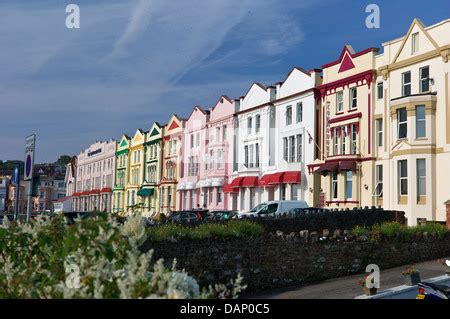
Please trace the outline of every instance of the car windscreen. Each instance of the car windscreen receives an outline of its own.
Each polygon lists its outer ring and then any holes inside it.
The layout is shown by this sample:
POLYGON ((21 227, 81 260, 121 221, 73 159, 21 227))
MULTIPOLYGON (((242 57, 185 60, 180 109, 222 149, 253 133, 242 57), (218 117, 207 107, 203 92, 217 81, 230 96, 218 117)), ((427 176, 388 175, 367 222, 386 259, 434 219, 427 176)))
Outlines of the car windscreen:
POLYGON ((251 210, 249 211, 252 212, 256 212, 260 210, 267 205, 264 203, 262 204, 260 204, 255 207, 251 210))

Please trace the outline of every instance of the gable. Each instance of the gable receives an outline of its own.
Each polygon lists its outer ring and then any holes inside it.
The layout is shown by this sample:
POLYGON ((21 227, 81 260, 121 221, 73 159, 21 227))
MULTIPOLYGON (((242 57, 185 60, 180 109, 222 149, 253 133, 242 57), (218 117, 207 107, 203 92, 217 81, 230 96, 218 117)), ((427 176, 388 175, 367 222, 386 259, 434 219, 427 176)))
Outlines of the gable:
POLYGON ((355 68, 355 66, 348 52, 346 52, 342 61, 340 65, 340 67, 338 73, 344 72, 349 70, 355 68))
POLYGON ((266 89, 264 89, 262 85, 255 83, 254 83, 249 90, 245 96, 242 103, 241 104, 241 110, 247 109, 255 106, 263 104, 269 102, 268 94, 266 89))
POLYGON ((412 57, 416 55, 422 54, 439 48, 437 43, 425 29, 423 24, 416 18, 411 25, 398 50, 392 62, 393 63, 401 61, 412 57), (412 53, 413 41, 413 35, 418 34, 418 49, 416 53, 412 53))
POLYGON ((217 119, 225 117, 233 114, 234 112, 234 103, 226 96, 221 96, 214 107, 213 107, 211 111, 210 118, 211 121, 217 119))
POLYGON ((305 73, 306 71, 296 68, 294 68, 288 75, 284 82, 280 86, 278 94, 278 98, 281 98, 310 89, 313 87, 314 83, 313 84, 314 79, 311 77, 310 73, 305 73))
POLYGON ((121 139, 123 140, 121 141, 119 146, 120 148, 127 147, 128 145, 128 141, 125 136, 121 139))
POLYGON ((175 130, 173 129, 179 128, 179 124, 175 121, 172 121, 170 125, 169 126, 168 130, 170 131, 171 130, 175 130))
POLYGON ((150 137, 152 137, 156 136, 160 134, 160 131, 155 127, 154 127, 150 134, 150 137))

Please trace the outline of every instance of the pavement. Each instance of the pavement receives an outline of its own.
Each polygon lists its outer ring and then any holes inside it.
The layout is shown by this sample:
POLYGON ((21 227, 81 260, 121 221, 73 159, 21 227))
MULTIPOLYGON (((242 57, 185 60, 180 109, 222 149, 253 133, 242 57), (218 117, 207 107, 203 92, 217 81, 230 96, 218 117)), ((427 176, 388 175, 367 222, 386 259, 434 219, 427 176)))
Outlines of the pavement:
MULTIPOLYGON (((350 276, 327 280, 319 283, 305 286, 285 288, 240 295, 242 299, 353 299, 364 294, 362 290, 357 284, 358 279, 364 276, 363 274, 359 274, 350 276)), ((399 267, 385 270, 381 270, 380 277, 380 287, 379 291, 404 285, 403 277, 401 274, 404 269, 412 265, 406 265, 399 267)), ((420 272, 422 282, 428 279, 445 275, 444 267, 435 260, 413 264, 420 272)))

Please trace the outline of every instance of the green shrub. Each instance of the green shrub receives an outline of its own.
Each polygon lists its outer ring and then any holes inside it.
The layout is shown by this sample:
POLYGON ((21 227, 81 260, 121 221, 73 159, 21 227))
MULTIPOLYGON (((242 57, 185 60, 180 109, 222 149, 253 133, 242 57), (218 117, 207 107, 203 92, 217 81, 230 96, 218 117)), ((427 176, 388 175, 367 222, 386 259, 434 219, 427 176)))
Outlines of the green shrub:
POLYGON ((137 216, 128 218, 123 225, 119 225, 112 217, 101 214, 90 218, 78 219, 73 225, 68 225, 62 214, 47 220, 39 218, 28 224, 4 222, 0 227, 0 299, 5 298, 199 298, 234 297, 244 288, 240 275, 236 280, 231 282, 231 289, 221 284, 201 290, 195 279, 183 271, 178 271, 174 264, 172 269, 165 268, 162 260, 152 263, 152 251, 142 253, 138 246, 146 240, 146 229, 142 218, 137 216))
POLYGON ((218 223, 207 223, 192 227, 173 224, 167 224, 159 226, 155 226, 148 229, 147 233, 150 240, 157 241, 168 240, 172 238, 177 239, 189 239, 198 240, 215 237, 220 238, 243 237, 260 236, 264 231, 264 227, 255 223, 247 221, 230 221, 227 223, 222 224, 218 223))
POLYGON ((434 237, 442 238, 449 232, 446 226, 441 224, 435 223, 428 223, 424 225, 415 226, 411 227, 395 222, 387 222, 385 223, 379 224, 369 228, 357 226, 352 230, 353 235, 357 236, 361 236, 363 235, 373 239, 381 239, 379 238, 392 239, 397 238, 403 240, 410 240, 416 238, 420 235, 422 235, 425 233, 434 237))

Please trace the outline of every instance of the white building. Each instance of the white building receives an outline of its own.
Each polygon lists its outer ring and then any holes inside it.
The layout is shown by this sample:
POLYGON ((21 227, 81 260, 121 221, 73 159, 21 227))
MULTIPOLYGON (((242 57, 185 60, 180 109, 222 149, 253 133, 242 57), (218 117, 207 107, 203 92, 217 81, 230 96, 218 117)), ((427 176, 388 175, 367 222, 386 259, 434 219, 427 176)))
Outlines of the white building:
POLYGON ((260 203, 271 200, 308 200, 308 175, 305 171, 306 165, 314 161, 316 149, 315 144, 316 127, 315 116, 317 109, 315 95, 315 86, 320 80, 320 70, 315 70, 308 72, 298 68, 294 68, 283 82, 279 82, 274 86, 266 87, 258 83, 253 84, 247 94, 236 101, 235 156, 234 171, 231 182, 226 188, 233 191, 231 197, 234 202, 231 206, 241 210, 248 210, 260 203))
POLYGON ((110 140, 104 142, 100 141, 93 144, 87 149, 81 152, 77 157, 76 188, 76 192, 72 195, 74 200, 74 211, 83 212, 97 210, 111 212, 111 195, 113 183, 113 179, 115 168, 115 140, 110 140))

